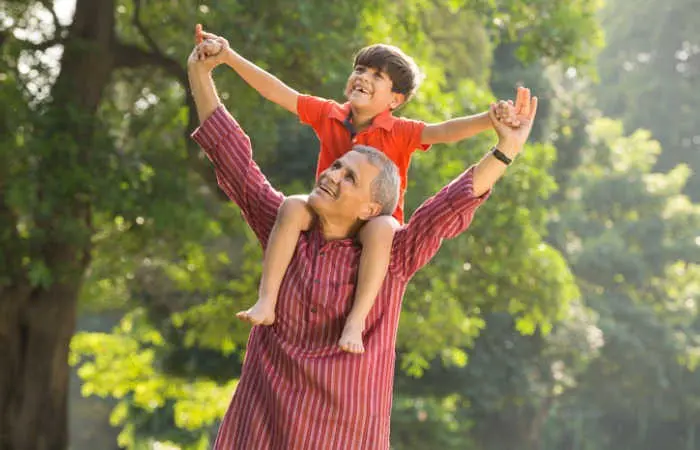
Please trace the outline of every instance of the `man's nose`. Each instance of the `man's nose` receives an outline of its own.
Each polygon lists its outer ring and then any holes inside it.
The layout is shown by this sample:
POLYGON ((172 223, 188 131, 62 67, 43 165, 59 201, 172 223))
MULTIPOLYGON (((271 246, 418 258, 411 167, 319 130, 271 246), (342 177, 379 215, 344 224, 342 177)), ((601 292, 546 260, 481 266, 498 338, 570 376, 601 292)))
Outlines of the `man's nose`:
POLYGON ((327 175, 330 180, 331 181, 335 184, 338 184, 341 178, 341 170, 337 169, 333 170, 333 169, 329 171, 327 175))

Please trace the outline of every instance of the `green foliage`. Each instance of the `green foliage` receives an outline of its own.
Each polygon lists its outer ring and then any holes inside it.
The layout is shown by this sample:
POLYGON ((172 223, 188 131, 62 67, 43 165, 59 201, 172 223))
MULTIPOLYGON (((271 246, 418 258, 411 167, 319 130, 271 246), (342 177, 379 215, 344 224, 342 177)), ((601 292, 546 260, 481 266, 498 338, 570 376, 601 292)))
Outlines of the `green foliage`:
MULTIPOLYGON (((116 1, 115 40, 160 54, 149 67, 129 64, 114 71, 93 115, 72 107, 85 89, 54 91, 50 82, 61 72, 25 43, 11 39, 1 45, 0 98, 6 106, 0 116, 0 241, 2 245, 0 285, 15 278, 12 267, 26 267, 32 285, 45 288, 66 276, 60 267, 54 271, 36 250, 48 240, 43 230, 52 229, 51 239, 90 243, 90 261, 80 296, 83 314, 126 313, 112 333, 80 333, 73 340, 72 357, 83 380, 83 394, 118 399, 111 421, 122 429, 118 444, 127 448, 142 448, 154 440, 205 449, 236 385, 248 329, 234 318, 234 312, 255 300, 261 252, 234 207, 223 202, 207 174, 212 170, 185 138, 192 120, 181 70, 192 43, 194 22, 227 37, 234 48, 300 91, 340 99, 354 51, 376 40, 395 43, 414 56, 427 76, 416 98, 400 113, 431 122, 483 111, 494 97, 489 87, 493 62, 506 42, 521 62, 555 61, 585 69, 600 42, 593 1, 558 2, 424 1, 331 3, 318 0, 294 1, 283 8, 271 1, 169 2, 138 2, 141 30, 135 22, 136 1, 116 1), (85 221, 66 220, 75 198, 85 221), (41 114, 54 98, 67 103, 49 114, 41 114), (17 218, 16 226, 5 219, 5 203, 17 218), (74 138, 89 135, 89 157, 83 157, 86 142, 74 138), (16 68, 20 57, 28 69, 16 68), (50 219, 53 227, 36 226, 50 219)), ((564 393, 571 385, 530 374, 563 359, 568 380, 585 367, 595 350, 580 338, 593 326, 576 301, 580 292, 562 254, 546 242, 548 213, 546 201, 558 189, 550 170, 555 161, 555 147, 546 143, 531 144, 477 216, 470 232, 448 243, 430 265, 416 276, 407 292, 399 337, 402 394, 397 398, 395 428, 397 448, 469 448, 484 434, 475 426, 507 405, 523 405, 523 415, 539 402, 541 392, 564 393), (468 383, 483 386, 485 392, 471 390, 458 376, 443 393, 424 392, 436 370, 459 376, 474 367, 482 372, 468 383), (501 362, 517 373, 518 389, 514 400, 504 400, 498 390, 508 386, 509 377, 491 386, 489 370, 501 362), (479 342, 501 342, 505 332, 512 347, 502 353, 479 342), (542 348, 543 361, 527 360, 542 348)), ((254 140, 257 160, 288 193, 301 190, 311 181, 317 146, 313 133, 262 98, 226 68, 216 71, 219 94, 254 140)), ((415 156, 408 199, 410 210, 482 155, 493 142, 492 134, 415 156)), ((21 26, 37 23, 39 3, 5 2, 1 11, 21 26)), ((672 293, 680 304, 693 287, 695 270, 685 267, 668 272, 678 280, 672 293)), ((682 198, 667 209, 679 228, 688 222, 682 198)), ((675 355, 690 367, 697 363, 697 354, 689 351, 675 355)), ((95 48, 95 42, 79 42, 81 52, 95 48)), ((512 96, 513 82, 496 95, 512 96)), ((676 188, 652 179, 661 191, 676 188)), ((40 34, 54 38, 48 26, 40 34)))
POLYGON ((562 422, 553 415, 549 438, 553 447, 571 438, 582 444, 581 448, 634 448, 653 449, 668 445, 674 448, 693 448, 690 435, 697 413, 700 383, 694 371, 697 360, 697 343, 700 338, 697 304, 700 295, 697 265, 700 258, 696 233, 700 226, 700 208, 682 194, 689 173, 682 165, 666 173, 652 172, 661 149, 645 130, 624 137, 621 123, 602 118, 589 125, 590 145, 581 150, 581 164, 573 175, 553 227, 553 237, 570 262, 588 306, 597 312, 604 342, 600 355, 577 377, 578 388, 565 396, 560 405, 559 416, 567 418, 566 434, 561 432, 562 422), (615 423, 631 431, 621 434, 609 427, 615 423), (601 436, 593 441, 583 436, 601 436))
POLYGON ((700 65, 700 37, 697 26, 700 16, 700 10, 692 0, 673 0, 662 2, 647 0, 614 0, 608 2, 602 14, 602 21, 607 37, 608 45, 600 55, 599 62, 601 81, 595 92, 601 108, 607 115, 621 118, 627 129, 647 128, 661 144, 664 150, 663 156, 657 163, 659 168, 665 171, 681 163, 687 163, 695 173, 688 183, 685 191, 696 201, 700 198, 700 178, 697 174, 700 169, 700 139, 697 132, 700 123, 696 111, 700 96, 698 88, 698 76, 700 65))
POLYGON ((392 448, 399 450, 425 448, 437 448, 449 450, 468 450, 476 448, 468 437, 472 424, 457 415, 461 407, 465 407, 463 400, 457 395, 440 398, 423 397, 419 398, 412 398, 399 395, 394 398, 394 407, 392 415, 392 448))
POLYGON ((197 443, 208 436, 212 426, 225 412, 236 380, 221 384, 211 380, 170 376, 157 369, 156 361, 168 345, 162 334, 151 325, 144 310, 137 309, 125 316, 112 334, 92 333, 81 333, 72 340, 71 364, 82 363, 78 372, 83 381, 82 395, 110 396, 120 401, 110 416, 112 425, 125 427, 119 437, 119 445, 131 447, 145 437, 156 437, 164 441, 176 437, 178 441, 197 443), (150 419, 164 411, 166 418, 159 424, 153 424, 150 419))

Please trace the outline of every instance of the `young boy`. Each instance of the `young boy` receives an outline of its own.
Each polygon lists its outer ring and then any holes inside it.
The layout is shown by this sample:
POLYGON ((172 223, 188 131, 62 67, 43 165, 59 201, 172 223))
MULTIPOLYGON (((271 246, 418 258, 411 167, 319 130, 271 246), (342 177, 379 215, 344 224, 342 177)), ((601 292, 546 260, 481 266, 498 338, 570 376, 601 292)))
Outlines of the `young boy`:
MULTIPOLYGON (((321 142, 317 168, 317 176, 356 144, 369 145, 382 151, 396 163, 401 177, 401 186, 398 206, 392 216, 382 215, 368 220, 357 234, 362 247, 355 298, 338 344, 345 352, 360 353, 364 351, 362 336, 366 318, 382 285, 388 267, 394 231, 403 221, 403 205, 407 173, 412 153, 417 149, 427 150, 431 144, 453 142, 469 137, 492 127, 487 112, 434 124, 396 117, 391 113, 412 98, 420 82, 420 73, 413 60, 396 47, 380 44, 361 49, 355 58, 353 69, 346 84, 345 93, 348 102, 342 105, 333 101, 300 94, 279 80, 231 50, 226 40, 215 35, 203 32, 198 24, 196 32, 199 54, 203 58, 226 50, 226 63, 263 96, 299 116, 301 121, 312 126, 321 142)), ((286 198, 280 209, 266 249, 258 300, 249 310, 238 312, 237 317, 257 325, 271 325, 274 321, 278 292, 301 232, 310 229, 314 216, 302 195, 286 198)), ((512 103, 500 102, 498 117, 513 126, 517 126, 512 103)))

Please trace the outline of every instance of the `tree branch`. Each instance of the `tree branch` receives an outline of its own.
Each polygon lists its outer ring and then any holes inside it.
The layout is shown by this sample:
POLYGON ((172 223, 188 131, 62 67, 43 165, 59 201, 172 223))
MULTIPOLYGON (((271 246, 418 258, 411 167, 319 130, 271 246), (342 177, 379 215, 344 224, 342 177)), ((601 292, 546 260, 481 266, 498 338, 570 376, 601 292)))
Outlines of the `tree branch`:
POLYGON ((132 22, 136 28, 145 40, 149 48, 154 52, 158 53, 163 54, 159 47, 155 41, 150 35, 141 21, 140 13, 141 11, 141 0, 134 0, 134 12, 132 18, 132 22))
POLYGON ((175 78, 186 87, 188 82, 186 70, 178 62, 158 51, 147 51, 135 45, 117 42, 114 44, 115 64, 115 68, 134 68, 146 66, 154 66, 162 69, 175 78))
POLYGON ((213 191, 222 199, 227 199, 225 195, 219 188, 213 171, 205 159, 198 157, 201 153, 198 147, 189 137, 190 132, 199 124, 193 99, 189 91, 189 82, 186 70, 179 63, 159 52, 145 50, 134 45, 117 42, 114 47, 115 61, 115 68, 136 68, 146 66, 152 66, 160 68, 177 80, 182 86, 186 93, 185 100, 189 112, 188 117, 188 124, 183 136, 187 143, 188 153, 188 161, 192 169, 201 176, 213 191))
POLYGON ((206 161, 199 157, 201 153, 198 147, 189 137, 190 132, 199 124, 193 99, 189 91, 189 82, 186 70, 181 65, 164 54, 141 21, 141 0, 134 0, 134 12, 132 16, 132 22, 145 41, 151 51, 145 51, 135 46, 120 44, 116 45, 116 67, 137 67, 147 65, 152 65, 160 67, 180 82, 186 93, 185 100, 189 111, 187 128, 184 137, 187 143, 189 164, 194 171, 200 175, 220 198, 228 200, 226 196, 219 188, 213 171, 206 161))
POLYGON ((59 36, 37 43, 35 43, 29 40, 17 38, 13 33, 14 27, 11 27, 0 31, 0 48, 6 42, 8 42, 13 39, 21 43, 23 48, 24 49, 38 51, 43 51, 51 47, 58 45, 62 45, 65 43, 65 39, 59 36))
POLYGON ((59 45, 64 45, 65 40, 61 38, 56 38, 38 43, 33 43, 29 41, 17 39, 22 42, 25 49, 37 51, 43 51, 54 46, 59 45))

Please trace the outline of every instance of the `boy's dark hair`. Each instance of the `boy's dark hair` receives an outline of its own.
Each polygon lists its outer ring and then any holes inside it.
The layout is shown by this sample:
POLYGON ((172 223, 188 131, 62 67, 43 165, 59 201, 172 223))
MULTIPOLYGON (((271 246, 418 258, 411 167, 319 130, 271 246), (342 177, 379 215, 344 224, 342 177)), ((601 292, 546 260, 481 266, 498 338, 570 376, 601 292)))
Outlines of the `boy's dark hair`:
POLYGON ((414 60, 397 47, 385 44, 375 44, 363 48, 356 54, 353 68, 359 65, 384 72, 388 75, 392 82, 392 91, 398 93, 403 94, 405 98, 404 103, 408 102, 414 95, 423 77, 419 69, 414 60))

